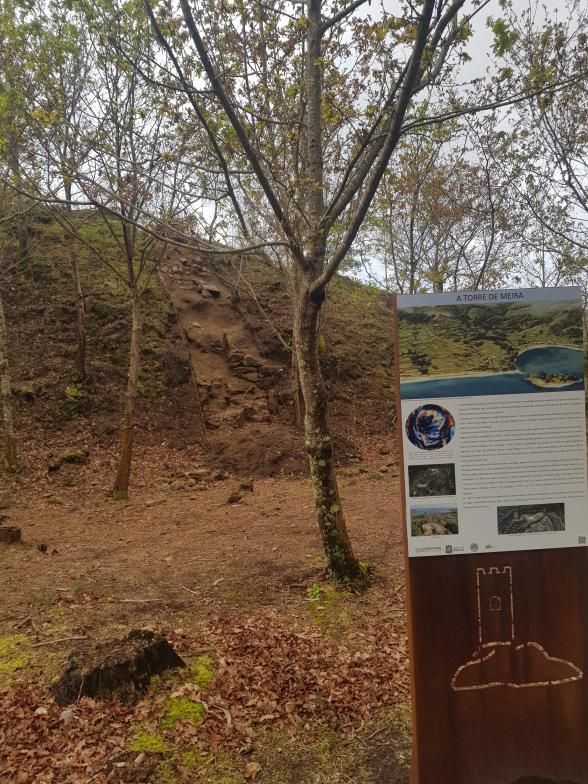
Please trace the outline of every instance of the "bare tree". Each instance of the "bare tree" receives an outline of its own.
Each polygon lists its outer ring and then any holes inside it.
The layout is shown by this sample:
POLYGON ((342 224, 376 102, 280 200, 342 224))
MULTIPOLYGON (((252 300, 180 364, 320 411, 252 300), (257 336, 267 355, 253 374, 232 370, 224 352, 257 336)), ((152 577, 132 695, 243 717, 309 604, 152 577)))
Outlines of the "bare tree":
POLYGON ((328 418, 328 402, 321 372, 318 349, 322 316, 328 285, 344 261, 363 222, 397 144, 414 95, 446 75, 468 33, 469 15, 459 18, 465 0, 427 0, 417 8, 407 2, 399 16, 358 14, 366 0, 341 4, 310 0, 305 6, 292 2, 253 5, 237 2, 221 16, 215 3, 180 1, 181 28, 171 8, 154 7, 146 0, 146 9, 175 81, 166 73, 169 85, 188 94, 196 115, 213 133, 226 160, 243 173, 230 178, 234 197, 249 207, 239 213, 254 216, 242 238, 263 243, 279 257, 291 280, 294 294, 294 342, 305 410, 305 437, 319 525, 330 573, 339 578, 356 577, 361 571, 348 537, 335 472, 334 454, 328 418))
MULTIPOLYGON (((76 302, 78 347, 76 364, 79 377, 85 376, 85 311, 77 261, 77 250, 83 248, 96 263, 104 265, 122 282, 129 294, 131 317, 128 373, 124 398, 120 455, 113 491, 114 497, 126 497, 128 492, 134 439, 136 401, 138 396, 145 295, 152 283, 161 254, 160 239, 165 243, 170 223, 185 214, 195 186, 182 168, 183 147, 177 135, 170 133, 168 115, 174 106, 160 99, 157 86, 141 78, 128 62, 113 52, 112 41, 123 37, 149 63, 153 44, 149 26, 137 5, 134 12, 129 4, 123 16, 109 5, 79 4, 75 15, 88 33, 82 44, 77 38, 72 44, 75 63, 83 50, 91 63, 90 76, 84 80, 80 106, 70 111, 69 99, 57 104, 59 111, 48 112, 48 103, 60 85, 48 84, 45 91, 32 94, 27 119, 30 138, 30 156, 35 165, 25 169, 21 183, 7 182, 14 190, 43 205, 74 241, 71 246, 70 262, 76 302), (78 207, 93 208, 92 218, 102 221, 103 231, 119 253, 104 253, 104 242, 88 235, 86 218, 77 211, 78 207)), ((50 19, 47 34, 51 40, 63 22, 50 19)), ((26 96, 27 85, 15 80, 15 90, 26 96)))
POLYGON ((580 284, 588 292, 588 116, 588 90, 585 85, 588 66, 588 14, 584 3, 568 0, 563 14, 546 15, 537 4, 533 4, 521 14, 510 5, 505 6, 505 17, 499 25, 495 48, 504 78, 537 90, 559 82, 565 84, 561 90, 543 92, 520 108, 510 117, 511 129, 507 145, 503 140, 493 152, 496 163, 503 169, 509 182, 513 208, 517 213, 520 240, 530 253, 521 273, 535 285, 580 284))
POLYGON ((134 440, 135 414, 141 362, 141 342, 144 319, 144 298, 157 268, 156 239, 141 229, 148 208, 160 209, 162 221, 174 213, 178 185, 165 137, 165 114, 154 110, 156 97, 153 91, 126 62, 112 55, 109 43, 110 36, 131 36, 137 48, 145 56, 151 49, 150 37, 140 18, 130 15, 122 19, 109 14, 87 17, 93 31, 94 83, 92 99, 87 105, 92 107, 85 120, 85 131, 88 154, 82 166, 78 166, 70 175, 78 191, 97 208, 107 230, 118 246, 123 264, 119 272, 128 290, 131 309, 131 327, 128 371, 122 419, 122 433, 118 468, 113 488, 113 496, 124 499, 128 493, 134 440))
MULTIPOLYGON (((87 373, 86 362, 86 348, 87 344, 86 331, 86 311, 85 298, 80 278, 78 252, 76 247, 72 244, 70 248, 70 262, 72 277, 74 295, 76 306, 77 346, 76 355, 76 367, 78 379, 82 383, 86 378, 87 373)), ((70 195, 68 201, 72 200, 70 195)))

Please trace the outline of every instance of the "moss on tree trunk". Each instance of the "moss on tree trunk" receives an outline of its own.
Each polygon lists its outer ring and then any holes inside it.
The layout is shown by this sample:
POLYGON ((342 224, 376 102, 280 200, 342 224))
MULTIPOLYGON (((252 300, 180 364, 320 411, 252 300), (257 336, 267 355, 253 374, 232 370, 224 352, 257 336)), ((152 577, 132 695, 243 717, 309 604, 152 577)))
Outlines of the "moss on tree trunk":
POLYGON ((294 336, 301 389, 305 406, 304 429, 306 451, 308 455, 318 523, 325 553, 328 571, 335 578, 344 580, 355 579, 361 575, 360 566, 354 554, 347 531, 336 477, 334 452, 328 417, 328 400, 320 366, 318 348, 320 332, 320 313, 323 302, 311 302, 307 289, 299 292, 295 319, 294 336))

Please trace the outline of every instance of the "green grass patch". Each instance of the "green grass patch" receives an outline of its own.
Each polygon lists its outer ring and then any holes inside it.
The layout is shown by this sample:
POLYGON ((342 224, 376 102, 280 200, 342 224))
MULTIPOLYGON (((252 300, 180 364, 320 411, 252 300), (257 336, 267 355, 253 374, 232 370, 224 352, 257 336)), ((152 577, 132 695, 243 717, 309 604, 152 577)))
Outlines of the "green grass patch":
POLYGON ((65 395, 68 400, 75 401, 83 399, 86 397, 86 394, 80 383, 72 384, 67 386, 65 391, 65 395))
POLYGON ((319 584, 314 584, 311 586, 307 587, 307 599, 310 601, 320 601, 321 597, 323 593, 323 589, 319 584))
POLYGON ((244 780, 243 775, 245 764, 243 757, 239 755, 225 751, 219 751, 207 761, 199 772, 198 782, 204 784, 243 784, 244 780))
POLYGON ((199 751, 192 749, 190 749, 181 754, 180 763, 182 767, 188 770, 193 770, 207 764, 207 757, 199 751))
POLYGON ((261 767, 259 775, 255 780, 259 784, 365 784, 381 784, 387 781, 408 784, 408 770, 410 758, 410 730, 406 731, 404 723, 407 716, 409 721, 410 713, 403 708, 382 712, 353 740, 330 728, 315 728, 293 739, 281 730, 270 730, 258 736, 254 743, 251 756, 245 759, 239 753, 223 752, 215 756, 199 773, 198 781, 204 784, 236 784, 243 781, 243 775, 248 759, 258 762, 261 767))
POLYGON ((61 458, 65 463, 81 465, 88 462, 88 451, 84 449, 73 449, 64 451, 61 455, 61 458))

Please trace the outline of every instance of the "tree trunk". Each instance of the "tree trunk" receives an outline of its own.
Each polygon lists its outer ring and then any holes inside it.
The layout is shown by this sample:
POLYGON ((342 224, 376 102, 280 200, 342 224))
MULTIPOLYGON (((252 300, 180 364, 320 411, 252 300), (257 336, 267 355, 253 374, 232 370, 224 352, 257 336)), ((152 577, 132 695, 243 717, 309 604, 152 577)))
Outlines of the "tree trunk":
POLYGON ((347 532, 335 472, 333 448, 328 419, 328 401, 320 366, 318 351, 320 313, 323 302, 311 302, 307 288, 297 294, 294 336, 300 381, 305 408, 304 426, 306 450, 308 454, 318 522, 327 561, 327 569, 332 576, 338 579, 353 579, 360 576, 361 570, 353 551, 347 532))
POLYGON ((79 273, 78 257, 76 250, 72 248, 70 258, 76 305, 77 319, 77 337, 76 368, 79 380, 84 381, 86 377, 86 335, 85 320, 86 316, 85 303, 79 273))
POLYGON ((8 149, 9 153, 9 164, 14 183, 17 187, 15 194, 16 220, 16 226, 19 249, 19 257, 20 261, 25 261, 28 257, 28 222, 25 207, 25 199, 21 192, 22 184, 19 144, 17 138, 12 134, 9 139, 8 149))
POLYGON ((113 489, 113 496, 117 498, 127 498, 128 490, 133 446, 135 401, 137 397, 140 365, 140 355, 142 323, 143 319, 139 294, 135 290, 132 297, 132 330, 131 334, 129 368, 123 420, 123 429, 118 471, 113 489))
POLYGON ((72 198, 72 181, 68 178, 64 178, 64 188, 66 204, 64 206, 65 210, 70 211, 72 210, 72 206, 71 202, 72 198))
POLYGON ((2 462, 5 469, 13 473, 17 468, 16 440, 15 436, 13 417, 10 372, 8 360, 8 346, 6 325, 2 301, 0 296, 0 398, 2 410, 3 426, 3 455, 2 462))
POLYGON ((300 384, 297 357, 297 352, 293 348, 291 356, 291 391, 293 403, 294 419, 294 424, 296 429, 300 429, 302 425, 302 410, 300 396, 300 384))

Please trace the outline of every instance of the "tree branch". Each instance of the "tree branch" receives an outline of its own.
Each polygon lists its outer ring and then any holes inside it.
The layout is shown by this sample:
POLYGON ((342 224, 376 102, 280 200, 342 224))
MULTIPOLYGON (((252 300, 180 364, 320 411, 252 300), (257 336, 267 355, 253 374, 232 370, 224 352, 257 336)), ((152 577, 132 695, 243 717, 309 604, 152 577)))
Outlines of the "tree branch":
MULTIPOLYGON (((278 199, 251 143, 248 135, 240 120, 230 99, 223 86, 198 30, 187 0, 179 0, 185 22, 202 64, 214 91, 237 136, 276 217, 290 243, 291 248, 294 254, 302 263, 306 264, 303 252, 298 243, 289 221, 278 199)), ((146 4, 150 1, 145 0, 146 4)))
POLYGON ((371 2, 371 0, 354 0, 354 1, 327 20, 323 21, 320 28, 321 34, 324 34, 327 30, 341 21, 366 2, 371 2))
POLYGON ((408 133, 415 129, 441 123, 467 115, 474 115, 483 112, 506 107, 529 100, 537 96, 552 92, 556 92, 574 84, 583 82, 588 76, 588 70, 585 70, 562 82, 553 85, 549 85, 529 92, 523 91, 511 97, 459 109, 408 123, 402 128, 401 135, 408 133))
POLYGON ((144 210, 141 211, 141 215, 152 223, 151 227, 146 221, 131 219, 113 207, 103 205, 97 200, 90 197, 84 192, 87 201, 74 201, 60 198, 55 195, 35 194, 18 187, 4 179, 0 179, 1 183, 15 192, 32 200, 37 204, 45 205, 49 210, 51 205, 82 207, 89 207, 105 212, 122 221, 133 226, 159 241, 189 250, 219 256, 230 256, 240 254, 249 254, 266 248, 283 247, 291 250, 291 244, 286 241, 267 241, 226 250, 215 243, 200 241, 196 237, 195 241, 186 241, 178 239, 179 236, 189 239, 189 235, 183 234, 174 228, 174 236, 165 235, 153 228, 159 221, 157 217, 144 210))
POLYGON ((228 165, 217 141, 204 114, 194 99, 194 93, 187 81, 169 43, 165 38, 158 24, 149 1, 144 0, 145 8, 158 41, 170 58, 175 68, 181 83, 199 120, 205 131, 211 143, 222 170, 229 196, 234 207, 240 225, 246 237, 250 236, 248 228, 234 189, 232 183, 228 165))
POLYGON ((417 30, 413 47, 403 83, 401 87, 393 120, 383 144, 381 152, 372 169, 367 186, 356 208, 347 231, 323 272, 313 285, 313 293, 320 291, 329 283, 349 250, 363 222, 401 134, 402 125, 419 75, 422 57, 428 37, 435 0, 424 0, 422 13, 417 30))

